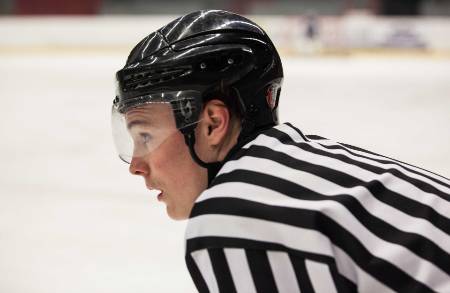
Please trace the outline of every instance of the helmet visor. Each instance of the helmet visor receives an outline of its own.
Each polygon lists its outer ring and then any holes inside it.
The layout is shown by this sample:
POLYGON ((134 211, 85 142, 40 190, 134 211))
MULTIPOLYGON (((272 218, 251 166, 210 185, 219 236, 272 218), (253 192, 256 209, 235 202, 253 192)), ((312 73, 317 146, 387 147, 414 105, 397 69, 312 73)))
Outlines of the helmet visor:
POLYGON ((113 140, 120 159, 130 164, 134 157, 144 157, 149 155, 165 142, 168 138, 177 132, 186 128, 193 127, 198 123, 199 109, 194 106, 199 97, 199 93, 194 91, 179 91, 175 92, 167 92, 143 96, 133 99, 133 102, 127 100, 127 107, 121 106, 114 104, 112 108, 112 114, 111 119, 113 140))

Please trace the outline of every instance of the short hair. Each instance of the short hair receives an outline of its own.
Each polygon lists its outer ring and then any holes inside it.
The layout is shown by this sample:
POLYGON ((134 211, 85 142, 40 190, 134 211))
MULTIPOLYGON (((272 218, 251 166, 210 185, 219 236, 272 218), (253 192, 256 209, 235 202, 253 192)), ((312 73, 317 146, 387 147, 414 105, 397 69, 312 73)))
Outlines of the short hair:
POLYGON ((239 96, 239 92, 235 91, 232 87, 228 87, 219 91, 215 91, 205 95, 203 98, 203 105, 214 99, 222 101, 225 105, 229 111, 231 118, 241 120, 243 117, 244 110, 243 107, 244 107, 239 96))

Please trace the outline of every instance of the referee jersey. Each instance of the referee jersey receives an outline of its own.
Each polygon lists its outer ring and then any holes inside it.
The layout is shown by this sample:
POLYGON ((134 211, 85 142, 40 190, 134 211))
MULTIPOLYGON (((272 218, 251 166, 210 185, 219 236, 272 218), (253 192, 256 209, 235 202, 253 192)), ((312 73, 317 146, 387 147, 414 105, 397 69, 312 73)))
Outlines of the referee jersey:
POLYGON ((287 122, 265 131, 234 153, 221 169, 209 188, 202 193, 195 202, 186 230, 186 264, 199 292, 325 292, 450 292, 450 180, 425 170, 352 146, 335 142, 316 136, 307 136, 287 122))

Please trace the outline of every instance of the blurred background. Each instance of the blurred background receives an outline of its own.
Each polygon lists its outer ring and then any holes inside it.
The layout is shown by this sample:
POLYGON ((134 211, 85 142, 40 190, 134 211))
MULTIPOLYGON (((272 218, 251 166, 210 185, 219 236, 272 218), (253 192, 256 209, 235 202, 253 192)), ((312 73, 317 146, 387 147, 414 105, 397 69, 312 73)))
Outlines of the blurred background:
POLYGON ((179 16, 200 9, 225 9, 246 15, 265 29, 282 55, 285 76, 280 105, 281 122, 290 121, 309 134, 316 134, 358 146, 401 160, 450 177, 450 1, 446 0, 203 0, 148 1, 92 0, 0 0, 0 102, 3 110, 0 119, 0 151, 2 155, 0 174, 0 293, 109 292, 196 292, 184 264, 184 222, 173 222, 166 216, 165 207, 156 201, 156 194, 147 191, 141 179, 130 176, 125 165, 116 156, 110 135, 110 106, 115 92, 114 73, 122 67, 131 48, 145 36, 179 16))

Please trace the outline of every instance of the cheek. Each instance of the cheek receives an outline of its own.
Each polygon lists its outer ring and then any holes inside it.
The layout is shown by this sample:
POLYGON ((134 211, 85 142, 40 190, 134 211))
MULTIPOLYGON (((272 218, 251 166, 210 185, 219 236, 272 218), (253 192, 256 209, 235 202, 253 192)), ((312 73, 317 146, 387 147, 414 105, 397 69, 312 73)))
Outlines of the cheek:
POLYGON ((175 135, 165 143, 152 154, 152 163, 151 168, 154 179, 176 194, 188 198, 196 197, 202 191, 207 187, 207 171, 194 162, 190 154, 189 149, 185 142, 183 135, 180 133, 175 135))
POLYGON ((178 185, 177 183, 184 183, 189 179, 189 175, 194 169, 196 167, 190 155, 189 150, 185 143, 182 135, 180 133, 181 139, 177 134, 173 139, 169 140, 156 150, 153 155, 153 170, 163 176, 165 176, 164 180, 169 181, 173 184, 178 185))
POLYGON ((189 215, 195 200, 199 195, 207 186, 207 171, 195 163, 191 157, 189 150, 185 143, 183 136, 181 135, 172 139, 165 145, 154 153, 152 159, 153 177, 166 192, 167 198, 167 211, 170 217, 174 219, 186 219, 189 215))

